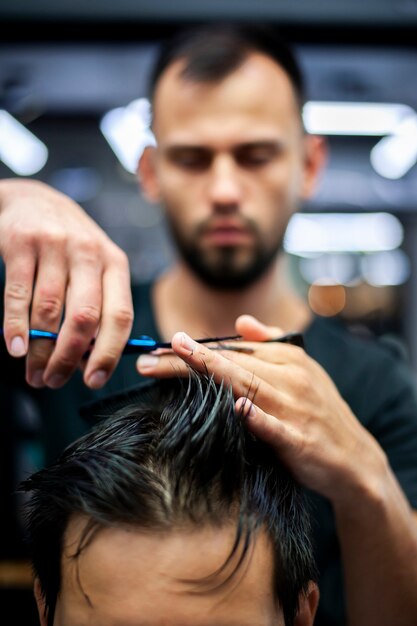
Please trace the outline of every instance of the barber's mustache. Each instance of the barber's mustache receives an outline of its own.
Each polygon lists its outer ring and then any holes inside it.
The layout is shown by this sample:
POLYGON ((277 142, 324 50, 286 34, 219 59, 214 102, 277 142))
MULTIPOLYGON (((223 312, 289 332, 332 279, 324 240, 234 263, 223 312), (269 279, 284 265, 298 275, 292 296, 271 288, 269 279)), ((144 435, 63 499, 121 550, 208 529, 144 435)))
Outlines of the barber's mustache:
POLYGON ((202 222, 195 228, 195 236, 202 236, 215 230, 231 228, 241 231, 258 238, 260 234, 256 221, 252 219, 239 214, 238 215, 228 216, 211 216, 202 222))

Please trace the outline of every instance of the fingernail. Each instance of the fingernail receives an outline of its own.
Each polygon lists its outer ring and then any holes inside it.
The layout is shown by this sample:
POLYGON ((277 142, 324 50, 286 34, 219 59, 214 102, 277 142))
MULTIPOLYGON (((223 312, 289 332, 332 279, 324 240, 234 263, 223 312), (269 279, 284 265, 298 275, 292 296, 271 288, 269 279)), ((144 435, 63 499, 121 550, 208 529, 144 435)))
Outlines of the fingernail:
POLYGON ((97 389, 102 387, 105 383, 108 377, 108 373, 104 370, 97 370, 92 373, 88 379, 88 385, 92 388, 97 389))
POLYGON ((34 371, 30 379, 30 383, 33 387, 40 388, 45 386, 45 383, 43 379, 44 371, 45 370, 39 369, 34 371))
POLYGON ((143 354, 145 355, 140 355, 137 362, 138 369, 141 370, 151 369, 157 366, 159 362, 159 357, 155 355, 143 354))
POLYGON ((21 357, 25 355, 26 354, 26 350, 25 343, 22 337, 21 336, 17 336, 12 339, 10 346, 10 349, 12 356, 17 357, 21 357))
POLYGON ((62 386, 65 382, 66 381, 66 377, 60 374, 55 374, 45 381, 46 385, 49 387, 54 388, 58 388, 62 386))
POLYGON ((185 333, 182 333, 181 341, 181 345, 186 349, 192 352, 200 345, 196 342, 190 337, 185 333))

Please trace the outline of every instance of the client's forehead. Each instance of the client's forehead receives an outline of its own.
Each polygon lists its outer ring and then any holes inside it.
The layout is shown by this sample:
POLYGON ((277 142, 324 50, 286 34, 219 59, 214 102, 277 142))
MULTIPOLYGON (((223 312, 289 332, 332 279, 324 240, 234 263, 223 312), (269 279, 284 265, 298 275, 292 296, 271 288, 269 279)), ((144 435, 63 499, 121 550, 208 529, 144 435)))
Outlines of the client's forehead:
POLYGON ((153 128, 159 142, 182 138, 186 132, 187 140, 197 142, 201 139, 200 134, 206 131, 209 135, 215 132, 217 126, 221 125, 220 134, 227 132, 232 135, 245 130, 248 137, 256 132, 249 129, 252 125, 258 130, 288 128, 298 135, 301 129, 299 107, 293 85, 286 71, 272 59, 264 54, 252 52, 238 68, 219 81, 202 81, 186 79, 181 75, 185 62, 180 59, 168 67, 161 77, 155 92, 153 104, 153 128))
POLYGON ((92 626, 282 626, 284 621, 273 594, 273 554, 269 540, 264 533, 259 534, 241 568, 228 581, 228 576, 236 567, 241 549, 224 568, 236 537, 234 526, 188 528, 166 532, 150 532, 134 528, 108 528, 100 531, 77 560, 72 558, 85 521, 79 518, 72 521, 67 532, 62 566, 63 578, 53 626, 81 626, 87 623, 92 626))

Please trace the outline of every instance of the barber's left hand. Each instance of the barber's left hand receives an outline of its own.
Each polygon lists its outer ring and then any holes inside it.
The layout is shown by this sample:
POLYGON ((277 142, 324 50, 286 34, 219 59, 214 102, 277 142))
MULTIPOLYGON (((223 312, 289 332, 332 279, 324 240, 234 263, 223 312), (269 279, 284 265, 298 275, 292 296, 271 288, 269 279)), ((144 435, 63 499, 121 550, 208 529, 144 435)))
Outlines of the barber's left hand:
POLYGON ((179 360, 172 353, 155 356, 153 364, 149 354, 138 359, 138 370, 143 375, 157 377, 171 377, 177 375, 187 375, 187 365, 201 372, 212 374, 215 381, 232 385, 238 411, 243 409, 246 425, 254 435, 270 444, 284 463, 301 483, 329 498, 335 503, 351 498, 360 486, 364 464, 367 472, 378 474, 384 459, 384 454, 376 441, 358 421, 323 368, 300 347, 278 342, 261 343, 284 334, 278 328, 266 327, 251 316, 241 316, 236 322, 236 331, 244 337, 244 343, 234 344, 252 349, 251 353, 212 349, 194 341, 184 333, 176 333, 172 340, 172 347, 179 360))

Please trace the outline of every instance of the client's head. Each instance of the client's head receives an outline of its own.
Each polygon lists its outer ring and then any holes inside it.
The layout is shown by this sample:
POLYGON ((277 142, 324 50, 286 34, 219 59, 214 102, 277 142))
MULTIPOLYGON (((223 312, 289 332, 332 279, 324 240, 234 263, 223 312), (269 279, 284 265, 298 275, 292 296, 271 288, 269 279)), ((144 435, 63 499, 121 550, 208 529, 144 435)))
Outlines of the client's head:
POLYGON ((185 380, 158 381, 139 390, 134 403, 120 408, 94 426, 91 432, 68 447, 54 465, 37 473, 20 486, 31 494, 27 505, 28 535, 36 580, 35 591, 42 626, 294 626, 312 625, 318 598, 307 515, 299 489, 271 451, 245 431, 242 415, 236 415, 232 391, 197 374, 185 380))

